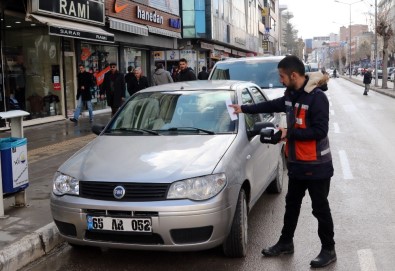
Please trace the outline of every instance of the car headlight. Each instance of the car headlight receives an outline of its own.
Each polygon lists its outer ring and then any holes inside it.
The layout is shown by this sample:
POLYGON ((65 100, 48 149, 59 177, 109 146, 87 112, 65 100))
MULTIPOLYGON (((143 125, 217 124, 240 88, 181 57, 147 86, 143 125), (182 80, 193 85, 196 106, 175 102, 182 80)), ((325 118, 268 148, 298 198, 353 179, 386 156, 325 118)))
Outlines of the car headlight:
POLYGON ((215 196, 225 187, 226 183, 226 175, 223 173, 217 174, 204 176, 175 182, 171 185, 168 192, 167 199, 182 199, 201 200, 205 200, 211 198, 215 196))
POLYGON ((67 194, 75 195, 79 195, 79 181, 76 179, 70 176, 57 172, 54 177, 53 184, 53 192, 54 194, 59 196, 67 194))

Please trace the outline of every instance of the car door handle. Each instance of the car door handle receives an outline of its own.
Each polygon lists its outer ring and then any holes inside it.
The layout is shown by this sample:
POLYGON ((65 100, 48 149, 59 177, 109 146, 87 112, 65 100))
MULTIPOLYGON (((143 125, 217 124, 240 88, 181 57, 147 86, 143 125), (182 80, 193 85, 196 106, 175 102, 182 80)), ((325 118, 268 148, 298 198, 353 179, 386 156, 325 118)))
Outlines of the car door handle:
POLYGON ((247 155, 246 158, 248 160, 252 159, 251 158, 251 155, 247 155))

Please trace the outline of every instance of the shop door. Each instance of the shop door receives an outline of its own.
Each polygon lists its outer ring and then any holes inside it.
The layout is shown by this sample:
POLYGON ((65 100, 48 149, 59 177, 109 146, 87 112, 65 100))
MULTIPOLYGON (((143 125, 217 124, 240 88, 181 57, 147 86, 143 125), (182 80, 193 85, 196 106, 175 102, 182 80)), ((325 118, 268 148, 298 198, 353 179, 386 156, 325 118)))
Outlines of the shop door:
POLYGON ((75 58, 74 54, 69 54, 65 53, 64 59, 65 69, 64 67, 66 83, 65 87, 66 91, 66 95, 65 99, 67 108, 67 116, 65 117, 73 117, 74 110, 76 107, 75 92, 76 94, 75 88, 76 84, 75 82, 76 78, 75 69, 75 58))

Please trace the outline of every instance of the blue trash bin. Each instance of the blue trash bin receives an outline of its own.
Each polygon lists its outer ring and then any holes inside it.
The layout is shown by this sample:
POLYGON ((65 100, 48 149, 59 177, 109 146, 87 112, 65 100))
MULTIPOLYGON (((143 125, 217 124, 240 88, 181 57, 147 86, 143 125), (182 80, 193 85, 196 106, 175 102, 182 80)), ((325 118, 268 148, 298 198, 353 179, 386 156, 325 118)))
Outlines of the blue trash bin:
POLYGON ((29 184, 28 179, 28 172, 27 149, 27 138, 17 138, 11 137, 9 138, 0 138, 1 166, 1 172, 3 189, 3 193, 5 194, 18 192, 27 188, 29 184))

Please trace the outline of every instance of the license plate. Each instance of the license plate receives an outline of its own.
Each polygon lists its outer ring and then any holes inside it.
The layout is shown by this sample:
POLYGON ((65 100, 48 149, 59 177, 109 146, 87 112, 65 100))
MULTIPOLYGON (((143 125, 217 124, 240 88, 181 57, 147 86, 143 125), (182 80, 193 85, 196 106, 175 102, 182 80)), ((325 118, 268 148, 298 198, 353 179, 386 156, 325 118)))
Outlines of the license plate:
POLYGON ((105 230, 109 231, 128 232, 152 232, 152 225, 151 218, 124 218, 102 217, 93 216, 87 215, 87 226, 88 230, 105 230))

